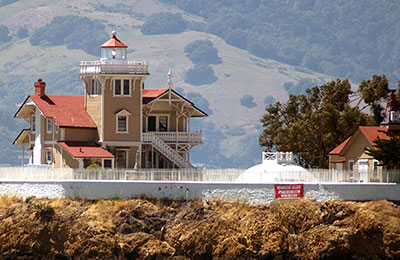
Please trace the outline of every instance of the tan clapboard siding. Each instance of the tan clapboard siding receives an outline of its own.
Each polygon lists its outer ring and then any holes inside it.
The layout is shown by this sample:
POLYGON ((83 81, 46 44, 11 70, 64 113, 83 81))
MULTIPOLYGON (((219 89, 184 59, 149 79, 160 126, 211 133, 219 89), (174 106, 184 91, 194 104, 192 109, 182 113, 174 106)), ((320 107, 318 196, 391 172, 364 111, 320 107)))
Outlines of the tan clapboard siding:
POLYGON ((95 141, 99 140, 97 130, 95 129, 75 128, 65 128, 65 140, 68 141, 87 141, 85 142, 95 141))
POLYGON ((135 82, 135 87, 133 90, 131 87, 131 97, 113 97, 113 93, 112 80, 107 80, 106 84, 104 102, 104 109, 105 113, 104 118, 105 121, 104 126, 104 141, 140 141, 140 133, 141 135, 140 126, 140 98, 141 100, 140 92, 141 88, 140 83, 140 79, 138 76, 137 80, 131 79, 132 82, 135 82), (127 110, 131 115, 128 120, 128 134, 116 134, 116 113, 123 109, 127 110))
POLYGON ((100 94, 96 96, 91 96, 87 94, 86 97, 86 109, 88 113, 96 124, 98 128, 98 135, 101 136, 101 102, 102 98, 101 94, 100 94))

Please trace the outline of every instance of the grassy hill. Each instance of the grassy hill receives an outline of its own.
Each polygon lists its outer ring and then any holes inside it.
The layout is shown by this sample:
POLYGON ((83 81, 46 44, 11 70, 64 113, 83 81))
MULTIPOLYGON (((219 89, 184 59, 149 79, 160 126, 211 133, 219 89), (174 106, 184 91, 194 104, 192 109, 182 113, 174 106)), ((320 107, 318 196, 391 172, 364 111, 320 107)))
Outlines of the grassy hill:
MULTIPOLYGON (((150 75, 145 84, 146 88, 161 88, 166 86, 168 69, 172 70, 173 83, 177 91, 185 95, 198 94, 208 102, 208 109, 212 111, 207 119, 193 120, 192 130, 203 130, 204 145, 193 149, 191 160, 196 164, 208 167, 248 167, 259 162, 261 149, 258 145, 258 136, 261 130, 260 118, 264 112, 266 96, 271 96, 277 100, 286 101, 288 94, 288 86, 304 88, 324 82, 332 77, 301 67, 287 65, 273 60, 257 57, 246 50, 231 46, 219 37, 208 33, 187 29, 178 34, 144 35, 139 29, 149 15, 160 12, 180 13, 186 21, 197 22, 204 22, 203 18, 183 11, 177 7, 153 0, 127 2, 123 1, 115 1, 111 4, 107 1, 79 1, 21 0, 0 7, 0 24, 9 27, 11 41, 0 44, 0 86, 3 93, 0 97, 0 114, 2 133, 0 137, 0 144, 3 151, 0 155, 0 164, 20 164, 20 150, 11 146, 13 139, 26 123, 13 120, 12 115, 27 95, 33 93, 33 82, 40 77, 47 83, 47 94, 83 94, 83 87, 78 75, 79 62, 83 60, 99 60, 100 48, 89 51, 99 55, 91 55, 81 49, 74 49, 65 44, 44 44, 33 46, 30 41, 33 34, 40 28, 50 23, 54 17, 72 15, 100 21, 104 26, 105 38, 111 31, 116 30, 119 38, 129 46, 128 59, 148 61, 149 65, 150 75), (185 46, 196 40, 210 40, 217 51, 223 63, 211 66, 218 80, 212 84, 195 86, 185 82, 185 72, 194 66, 184 53, 185 46), (18 38, 17 31, 21 28, 27 28, 29 36, 25 38, 18 38), (245 95, 252 100, 252 105, 243 104, 242 100, 245 95)), ((51 34, 47 33, 45 29, 42 34, 43 40, 51 34)), ((73 41, 88 40, 77 37, 73 41)))

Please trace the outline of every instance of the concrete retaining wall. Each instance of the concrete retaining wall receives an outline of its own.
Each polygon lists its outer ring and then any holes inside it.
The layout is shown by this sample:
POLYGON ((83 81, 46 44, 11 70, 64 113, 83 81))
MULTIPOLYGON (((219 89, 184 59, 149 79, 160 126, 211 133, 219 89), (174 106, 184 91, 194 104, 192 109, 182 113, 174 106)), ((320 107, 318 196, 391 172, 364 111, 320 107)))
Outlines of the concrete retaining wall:
MULTIPOLYGON (((4 195, 22 197, 27 197, 33 195, 39 198, 66 198, 95 200, 117 198, 123 199, 134 198, 144 195, 149 198, 167 198, 175 200, 182 199, 192 200, 197 198, 202 199, 221 199, 229 201, 239 201, 249 203, 267 203, 274 200, 274 184, 253 184, 225 183, 185 182, 111 181, 85 181, 81 180, 77 181, 24 181, 0 180, 0 195, 4 195)), ((383 199, 395 201, 400 201, 400 184, 390 184, 334 183, 306 183, 304 186, 304 196, 318 201, 337 200, 378 200, 383 199)))

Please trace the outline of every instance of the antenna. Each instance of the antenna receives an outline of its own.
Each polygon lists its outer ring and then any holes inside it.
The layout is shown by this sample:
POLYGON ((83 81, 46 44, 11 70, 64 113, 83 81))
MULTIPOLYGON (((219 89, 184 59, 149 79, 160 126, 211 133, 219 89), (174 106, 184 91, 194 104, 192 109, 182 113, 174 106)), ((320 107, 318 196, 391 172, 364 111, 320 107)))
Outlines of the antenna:
POLYGON ((173 87, 173 85, 171 77, 171 69, 169 69, 168 76, 168 81, 167 85, 169 93, 168 98, 169 96, 169 105, 171 105, 171 91, 173 87))

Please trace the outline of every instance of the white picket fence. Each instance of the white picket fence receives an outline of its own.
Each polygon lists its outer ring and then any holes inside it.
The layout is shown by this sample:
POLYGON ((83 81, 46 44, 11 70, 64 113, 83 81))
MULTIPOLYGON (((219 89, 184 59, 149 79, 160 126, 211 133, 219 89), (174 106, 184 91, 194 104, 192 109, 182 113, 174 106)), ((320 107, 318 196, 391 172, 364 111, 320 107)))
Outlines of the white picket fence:
MULTIPOLYGON (((185 181, 208 182, 240 182, 239 176, 245 171, 242 169, 142 169, 138 170, 128 169, 111 169, 107 170, 103 169, 88 170, 68 169, 42 169, 26 167, 0 167, 0 180, 97 180, 129 180, 133 181, 137 180, 148 181, 185 181)), ((323 169, 308 169, 309 173, 305 174, 301 172, 281 173, 277 173, 277 182, 318 182, 339 183, 344 182, 373 183, 377 182, 384 183, 400 183, 400 171, 388 171, 363 173, 342 171, 338 171, 323 169), (314 178, 310 179, 310 172, 314 178)))

